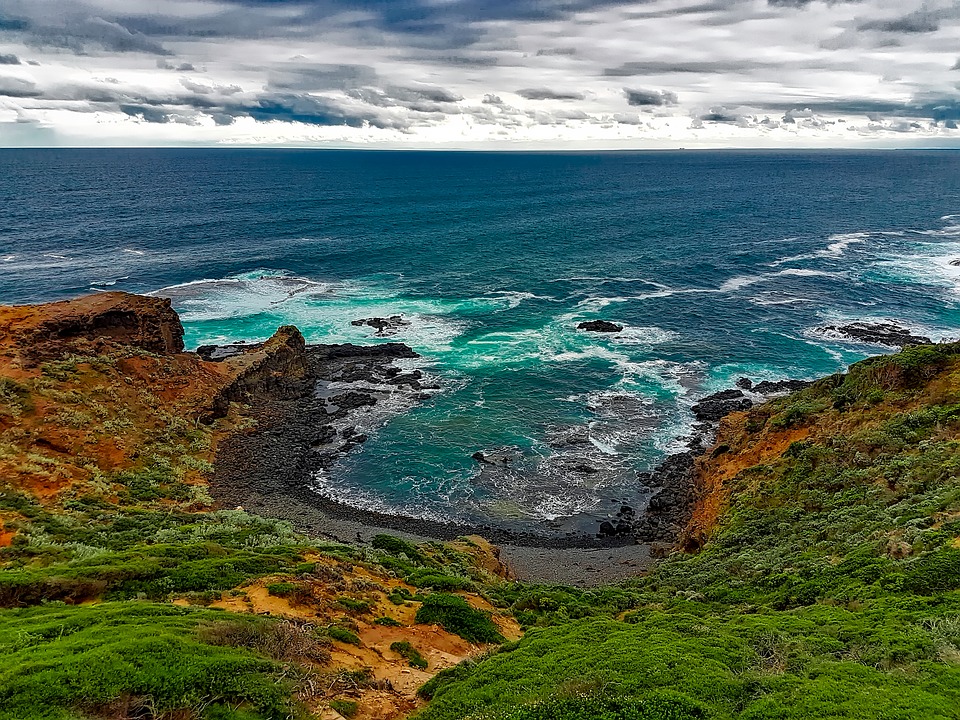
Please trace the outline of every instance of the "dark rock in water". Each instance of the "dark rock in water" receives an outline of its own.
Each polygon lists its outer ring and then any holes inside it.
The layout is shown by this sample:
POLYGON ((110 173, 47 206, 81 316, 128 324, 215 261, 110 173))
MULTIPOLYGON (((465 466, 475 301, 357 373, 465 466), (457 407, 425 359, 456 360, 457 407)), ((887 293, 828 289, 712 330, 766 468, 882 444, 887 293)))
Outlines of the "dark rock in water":
POLYGON ((572 469, 575 472, 586 474, 595 474, 601 471, 592 466, 585 463, 578 463, 573 466, 572 469))
POLYGON ((421 389, 421 385, 419 381, 423 376, 421 371, 415 369, 415 371, 394 376, 389 382, 396 385, 407 385, 414 389, 421 389))
POLYGON ((370 395, 355 391, 349 391, 330 399, 330 403, 340 408, 347 409, 355 409, 367 405, 375 405, 376 399, 370 395))
POLYGON ((745 397, 741 390, 730 389, 719 392, 701 399, 692 409, 697 419, 703 421, 718 421, 725 416, 733 412, 749 409, 753 404, 751 400, 745 397))
POLYGON ((623 326, 609 321, 599 320, 594 320, 592 321, 585 321, 578 324, 577 329, 595 332, 609 332, 614 333, 623 331, 623 326))
POLYGON ((956 258, 958 259, 950 260, 949 265, 957 267, 960 267, 960 258, 956 258))
POLYGON ((310 443, 311 447, 317 447, 331 443, 337 436, 337 432, 333 425, 323 425, 320 429, 310 443))
POLYGON ((820 328, 821 332, 837 335, 847 339, 862 343, 883 345, 891 347, 903 347, 909 345, 928 345, 933 343, 928 337, 915 335, 908 329, 894 323, 868 323, 858 322, 840 326, 831 325, 820 328))
POLYGON ((478 451, 471 455, 472 459, 480 463, 487 464, 493 464, 486 456, 482 451, 478 451))
POLYGON ((780 381, 763 381, 757 384, 753 387, 753 391, 765 395, 769 395, 777 393, 792 392, 804 389, 812 385, 814 381, 792 380, 782 380, 780 381))
POLYGON ((383 336, 396 334, 400 328, 411 325, 409 321, 403 319, 402 315, 395 315, 388 318, 375 317, 357 320, 350 322, 354 326, 368 326, 376 329, 376 335, 383 336))
POLYGON ((632 507, 627 505, 623 505, 620 510, 621 515, 634 515, 635 513, 632 507))
POLYGON ((604 521, 600 524, 597 535, 600 537, 611 537, 617 534, 617 530, 615 525, 608 521, 604 521))
POLYGON ((389 357, 394 358, 416 358, 421 357, 408 346, 402 343, 383 343, 370 346, 362 346, 349 343, 345 344, 338 344, 314 346, 310 348, 321 360, 354 357, 368 359, 389 357))
POLYGON ((753 383, 751 379, 744 377, 740 377, 736 382, 736 387, 745 390, 751 390, 753 387, 753 383))

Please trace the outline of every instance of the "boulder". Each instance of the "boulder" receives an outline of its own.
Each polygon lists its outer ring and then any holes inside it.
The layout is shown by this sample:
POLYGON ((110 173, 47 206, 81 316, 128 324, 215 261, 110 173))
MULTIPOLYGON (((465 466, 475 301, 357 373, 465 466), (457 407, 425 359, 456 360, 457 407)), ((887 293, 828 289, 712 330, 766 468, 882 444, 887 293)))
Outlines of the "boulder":
POLYGON ((733 412, 749 409, 754 403, 739 389, 730 389, 719 392, 702 399, 691 408, 698 420, 714 422, 733 412))
POLYGON ((578 324, 577 329, 593 332, 617 333, 623 331, 623 326, 609 321, 601 320, 595 320, 591 321, 585 321, 578 324))
POLYGON ((361 319, 352 321, 350 325, 357 326, 368 326, 374 328, 377 336, 383 336, 396 334, 400 328, 410 325, 410 322, 406 320, 400 315, 394 315, 387 318, 377 317, 361 319))

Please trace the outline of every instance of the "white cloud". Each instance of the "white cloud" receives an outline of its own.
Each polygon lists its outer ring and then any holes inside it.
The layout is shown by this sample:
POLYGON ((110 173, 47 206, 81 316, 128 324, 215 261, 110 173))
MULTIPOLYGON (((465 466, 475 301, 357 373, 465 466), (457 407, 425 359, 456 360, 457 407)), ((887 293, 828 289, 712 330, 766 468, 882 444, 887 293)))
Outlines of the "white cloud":
POLYGON ((441 147, 623 147, 935 144, 958 142, 960 13, 946 0, 865 0, 853 2, 653 0, 626 5, 605 0, 578 3, 578 12, 530 0, 480 6, 467 0, 415 1, 377 11, 342 0, 281 4, 261 0, 189 2, 182 0, 8 0, 0 12, 0 56, 18 58, 19 64, 0 64, 0 145, 45 142, 88 144, 245 143, 441 147))

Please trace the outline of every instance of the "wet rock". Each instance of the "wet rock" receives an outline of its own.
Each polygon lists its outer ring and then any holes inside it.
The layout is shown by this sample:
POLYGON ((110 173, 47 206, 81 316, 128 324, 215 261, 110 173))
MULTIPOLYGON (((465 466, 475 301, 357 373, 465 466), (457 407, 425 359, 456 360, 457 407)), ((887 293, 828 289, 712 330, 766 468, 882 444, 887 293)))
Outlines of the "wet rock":
POLYGON ((336 396, 330 399, 330 404, 335 405, 340 409, 351 410, 368 405, 375 405, 376 399, 370 395, 356 391, 349 391, 336 396))
POLYGON ((753 387, 753 382, 748 378, 744 377, 740 377, 735 383, 736 387, 745 390, 751 390, 753 387))
POLYGON ((834 336, 862 343, 882 345, 890 347, 903 347, 909 345, 928 345, 933 343, 929 338, 913 334, 910 330, 894 323, 873 323, 857 322, 844 325, 829 325, 818 329, 822 332, 834 336))
POLYGON ((368 326, 374 328, 377 336, 386 336, 395 334, 403 327, 408 326, 412 324, 400 315, 394 315, 387 318, 376 317, 356 320, 352 321, 350 325, 357 326, 368 326))
POLYGON ((318 447, 329 444, 335 440, 337 436, 336 429, 331 425, 323 425, 320 429, 310 443, 311 447, 318 447))
POLYGON ((600 523, 597 535, 600 537, 611 537, 617 534, 616 526, 609 521, 604 521, 600 523))
POLYGON ((713 394, 700 400, 692 409, 698 420, 714 422, 733 412, 749 409, 754 404, 741 390, 731 389, 713 394))
POLYGON ((579 323, 577 327, 578 329, 592 332, 598 332, 615 333, 623 331, 623 326, 609 321, 601 320, 594 320, 592 321, 586 321, 579 323))
POLYGON ((770 395, 782 393, 793 392, 804 389, 813 384, 813 381, 793 380, 782 380, 780 381, 764 381, 757 384, 752 388, 754 392, 764 395, 770 395))

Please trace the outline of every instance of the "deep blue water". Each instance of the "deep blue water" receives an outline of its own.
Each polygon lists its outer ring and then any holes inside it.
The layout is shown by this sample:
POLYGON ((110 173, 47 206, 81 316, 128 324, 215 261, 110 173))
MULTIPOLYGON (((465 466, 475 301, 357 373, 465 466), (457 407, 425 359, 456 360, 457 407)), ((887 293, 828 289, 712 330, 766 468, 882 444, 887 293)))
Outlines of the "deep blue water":
POLYGON ((413 324, 394 338, 414 346, 444 390, 405 414, 370 416, 376 428, 366 446, 317 484, 320 492, 368 507, 443 517, 551 517, 589 509, 603 513, 611 499, 635 495, 634 473, 655 463, 690 427, 689 405, 745 374, 755 380, 826 375, 882 348, 851 345, 816 332, 823 323, 891 318, 936 338, 960 336, 960 249, 960 153, 945 151, 853 153, 711 152, 604 154, 489 154, 412 152, 171 150, 13 150, 0 152, 0 303, 37 302, 110 288, 170 295, 184 320, 188 344, 262 339, 291 321, 313 342, 375 342, 367 330, 349 325, 356 318, 403 313, 413 324), (499 448, 519 457, 508 471, 480 473, 470 454, 499 448), (627 325, 618 338, 576 331, 577 322, 597 317, 627 325), (570 469, 582 461, 602 470, 588 475, 570 469))

